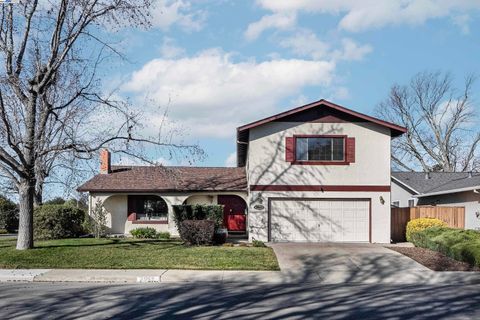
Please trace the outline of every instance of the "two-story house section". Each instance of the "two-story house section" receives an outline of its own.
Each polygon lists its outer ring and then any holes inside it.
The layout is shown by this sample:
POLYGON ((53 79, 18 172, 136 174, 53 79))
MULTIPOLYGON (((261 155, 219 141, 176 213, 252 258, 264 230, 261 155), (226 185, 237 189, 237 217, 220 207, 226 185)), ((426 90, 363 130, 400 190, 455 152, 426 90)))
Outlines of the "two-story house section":
POLYGON ((237 128, 237 168, 132 166, 111 166, 109 151, 103 151, 101 158, 101 172, 77 189, 88 193, 91 208, 100 200, 108 213, 107 226, 112 233, 126 233, 135 228, 143 226, 153 227, 160 231, 170 231, 174 236, 177 232, 172 213, 172 204, 220 204, 224 206, 224 224, 230 233, 243 234, 250 240, 279 241, 390 242, 390 169, 391 139, 406 132, 405 128, 351 110, 325 100, 320 100, 237 128))
POLYGON ((245 166, 248 184, 248 195, 249 237, 269 241, 328 241, 351 242, 390 242, 390 185, 391 139, 406 132, 405 128, 353 111, 324 100, 320 100, 237 128, 237 148, 238 166, 245 166))

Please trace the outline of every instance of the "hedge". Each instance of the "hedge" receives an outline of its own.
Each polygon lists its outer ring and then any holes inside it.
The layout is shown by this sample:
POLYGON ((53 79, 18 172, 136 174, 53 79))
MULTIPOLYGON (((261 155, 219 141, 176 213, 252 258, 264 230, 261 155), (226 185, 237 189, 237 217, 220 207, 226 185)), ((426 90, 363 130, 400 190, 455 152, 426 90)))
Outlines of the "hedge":
POLYGON ((82 225, 85 219, 86 215, 83 210, 67 205, 43 205, 35 209, 34 214, 34 237, 37 239, 51 239, 74 238, 84 234, 84 229, 82 225))
POLYGON ((411 235, 414 231, 415 232, 421 231, 427 228, 434 227, 447 227, 447 224, 441 220, 434 218, 418 218, 412 220, 407 223, 406 230, 406 240, 410 242, 411 240, 411 235))
POLYGON ((149 227, 145 227, 143 228, 137 228, 130 231, 131 235, 135 238, 146 239, 156 239, 157 237, 157 233, 156 229, 149 227))
POLYGON ((180 234, 180 226, 183 221, 188 220, 210 220, 214 221, 215 230, 223 226, 223 205, 209 205, 199 204, 197 205, 173 205, 173 210, 174 220, 176 224, 177 228, 180 234))
POLYGON ((426 248, 440 252, 454 259, 466 262, 472 265, 480 266, 480 232, 473 230, 466 230, 443 227, 432 227, 421 231, 413 232, 411 235, 411 242, 416 246, 426 248))
POLYGON ((0 195, 0 229, 4 229, 8 232, 15 232, 18 228, 19 218, 18 213, 18 209, 15 203, 0 195))
POLYGON ((137 228, 130 231, 130 233, 134 238, 145 239, 161 239, 166 240, 170 239, 170 233, 168 232, 157 232, 156 229, 149 227, 146 227, 142 228, 137 228))
POLYGON ((181 239, 190 245, 212 245, 213 241, 215 229, 215 222, 212 220, 186 220, 181 222, 179 231, 181 239))

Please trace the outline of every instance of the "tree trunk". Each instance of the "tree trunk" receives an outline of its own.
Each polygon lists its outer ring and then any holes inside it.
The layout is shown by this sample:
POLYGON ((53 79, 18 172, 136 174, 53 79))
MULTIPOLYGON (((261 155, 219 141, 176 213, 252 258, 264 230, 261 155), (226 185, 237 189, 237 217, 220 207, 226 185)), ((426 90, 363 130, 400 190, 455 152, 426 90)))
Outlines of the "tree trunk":
POLYGON ((34 207, 38 207, 38 206, 42 205, 43 201, 43 184, 41 184, 37 183, 36 189, 35 192, 34 203, 34 207))
POLYGON ((35 192, 35 179, 22 179, 19 186, 19 224, 17 244, 16 248, 19 250, 32 249, 34 244, 33 239, 33 215, 35 192))

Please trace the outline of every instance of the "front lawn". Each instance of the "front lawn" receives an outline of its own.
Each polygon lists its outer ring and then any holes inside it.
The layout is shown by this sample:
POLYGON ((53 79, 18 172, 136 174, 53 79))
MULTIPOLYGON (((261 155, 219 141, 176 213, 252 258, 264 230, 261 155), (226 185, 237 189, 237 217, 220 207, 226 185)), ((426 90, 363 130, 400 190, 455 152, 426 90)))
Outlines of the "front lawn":
POLYGON ((415 246, 429 249, 443 253, 447 256, 457 260, 466 262, 474 266, 480 267, 480 232, 473 230, 466 230, 442 227, 433 227, 420 231, 414 232, 411 237, 411 241, 415 246))
POLYGON ((22 251, 15 250, 16 239, 0 239, 0 268, 72 268, 125 269, 193 269, 216 270, 279 270, 276 256, 271 248, 252 247, 222 247, 214 246, 192 247, 184 246, 180 241, 120 239, 73 239, 42 241, 36 241, 34 249, 22 251))

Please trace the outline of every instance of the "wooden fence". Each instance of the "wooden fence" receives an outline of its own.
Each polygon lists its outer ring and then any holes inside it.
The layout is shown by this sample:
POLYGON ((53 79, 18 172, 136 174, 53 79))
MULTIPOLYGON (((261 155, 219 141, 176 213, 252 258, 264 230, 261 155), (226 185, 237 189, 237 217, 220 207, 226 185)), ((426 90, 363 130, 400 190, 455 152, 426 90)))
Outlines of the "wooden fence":
POLYGON ((454 207, 432 206, 417 206, 419 207, 405 208, 391 208, 391 238, 393 242, 402 242, 406 241, 405 235, 407 223, 412 219, 423 218, 436 218, 446 222, 449 227, 458 228, 465 228, 465 207, 454 207))

